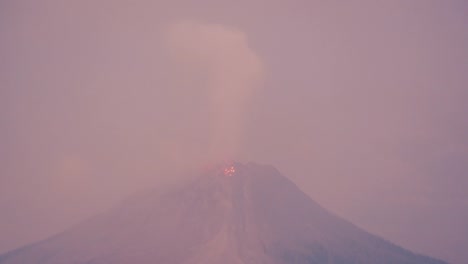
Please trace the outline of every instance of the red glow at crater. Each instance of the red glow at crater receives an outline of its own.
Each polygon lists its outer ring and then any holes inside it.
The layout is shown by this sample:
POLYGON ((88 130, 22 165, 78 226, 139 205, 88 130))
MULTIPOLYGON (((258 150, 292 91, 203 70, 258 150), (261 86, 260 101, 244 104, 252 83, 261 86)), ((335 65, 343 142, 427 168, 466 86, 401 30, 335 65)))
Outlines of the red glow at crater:
POLYGON ((234 166, 231 166, 224 169, 224 175, 227 176, 233 176, 236 171, 234 166))

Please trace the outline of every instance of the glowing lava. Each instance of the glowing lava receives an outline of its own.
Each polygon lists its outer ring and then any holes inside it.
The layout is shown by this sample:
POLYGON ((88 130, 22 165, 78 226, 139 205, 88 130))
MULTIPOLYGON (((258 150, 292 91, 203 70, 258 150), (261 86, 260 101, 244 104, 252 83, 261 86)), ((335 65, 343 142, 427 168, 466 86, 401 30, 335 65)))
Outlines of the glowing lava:
POLYGON ((233 176, 236 171, 234 166, 230 166, 230 167, 224 169, 224 175, 227 176, 233 176))

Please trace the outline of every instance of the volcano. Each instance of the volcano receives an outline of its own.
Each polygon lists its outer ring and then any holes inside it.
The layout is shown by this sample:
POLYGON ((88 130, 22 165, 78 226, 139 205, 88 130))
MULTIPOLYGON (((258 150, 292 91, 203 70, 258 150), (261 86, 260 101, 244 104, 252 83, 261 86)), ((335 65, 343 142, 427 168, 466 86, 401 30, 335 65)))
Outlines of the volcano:
POLYGON ((0 264, 23 264, 27 263, 60 264, 68 263, 83 264, 155 264, 198 264, 205 263, 246 264, 263 263, 268 264, 305 263, 327 264, 390 263, 413 264, 440 264, 445 262, 413 253, 365 231, 327 211, 302 192, 297 186, 279 173, 274 167, 250 163, 246 164, 234 163, 227 166, 214 168, 204 172, 192 180, 164 192, 156 191, 140 194, 128 199, 118 206, 57 235, 0 256, 0 264))

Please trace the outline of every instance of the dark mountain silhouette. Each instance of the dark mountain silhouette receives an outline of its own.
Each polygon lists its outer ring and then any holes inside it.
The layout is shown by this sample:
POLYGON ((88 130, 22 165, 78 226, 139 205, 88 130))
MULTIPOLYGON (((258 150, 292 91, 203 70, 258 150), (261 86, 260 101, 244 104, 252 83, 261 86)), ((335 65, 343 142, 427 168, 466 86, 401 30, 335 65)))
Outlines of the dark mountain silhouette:
POLYGON ((202 174, 194 180, 165 192, 153 192, 139 195, 127 200, 118 207, 46 240, 30 245, 0 256, 0 264, 17 264, 32 263, 55 264, 73 263, 80 264, 116 264, 177 263, 190 264, 213 263, 235 264, 250 263, 281 264, 292 263, 355 264, 359 263, 440 264, 445 262, 413 253, 375 236, 328 212, 312 200, 290 181, 272 167, 250 163, 246 165, 236 163, 226 167, 218 167, 202 174))

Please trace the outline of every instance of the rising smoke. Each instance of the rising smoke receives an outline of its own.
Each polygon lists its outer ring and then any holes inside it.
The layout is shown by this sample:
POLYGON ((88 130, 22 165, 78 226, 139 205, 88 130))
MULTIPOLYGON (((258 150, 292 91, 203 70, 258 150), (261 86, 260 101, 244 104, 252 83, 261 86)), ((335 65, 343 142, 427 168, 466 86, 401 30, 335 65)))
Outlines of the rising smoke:
MULTIPOLYGON (((264 70, 261 60, 255 52, 249 47, 246 35, 237 29, 217 24, 209 24, 192 21, 180 21, 169 26, 166 35, 166 43, 172 60, 177 67, 190 68, 203 80, 203 85, 207 90, 208 100, 211 105, 211 132, 209 145, 206 158, 211 161, 223 159, 233 159, 241 146, 243 122, 248 102, 254 90, 261 86, 264 70)), ((188 76, 179 76, 183 79, 188 76)))

